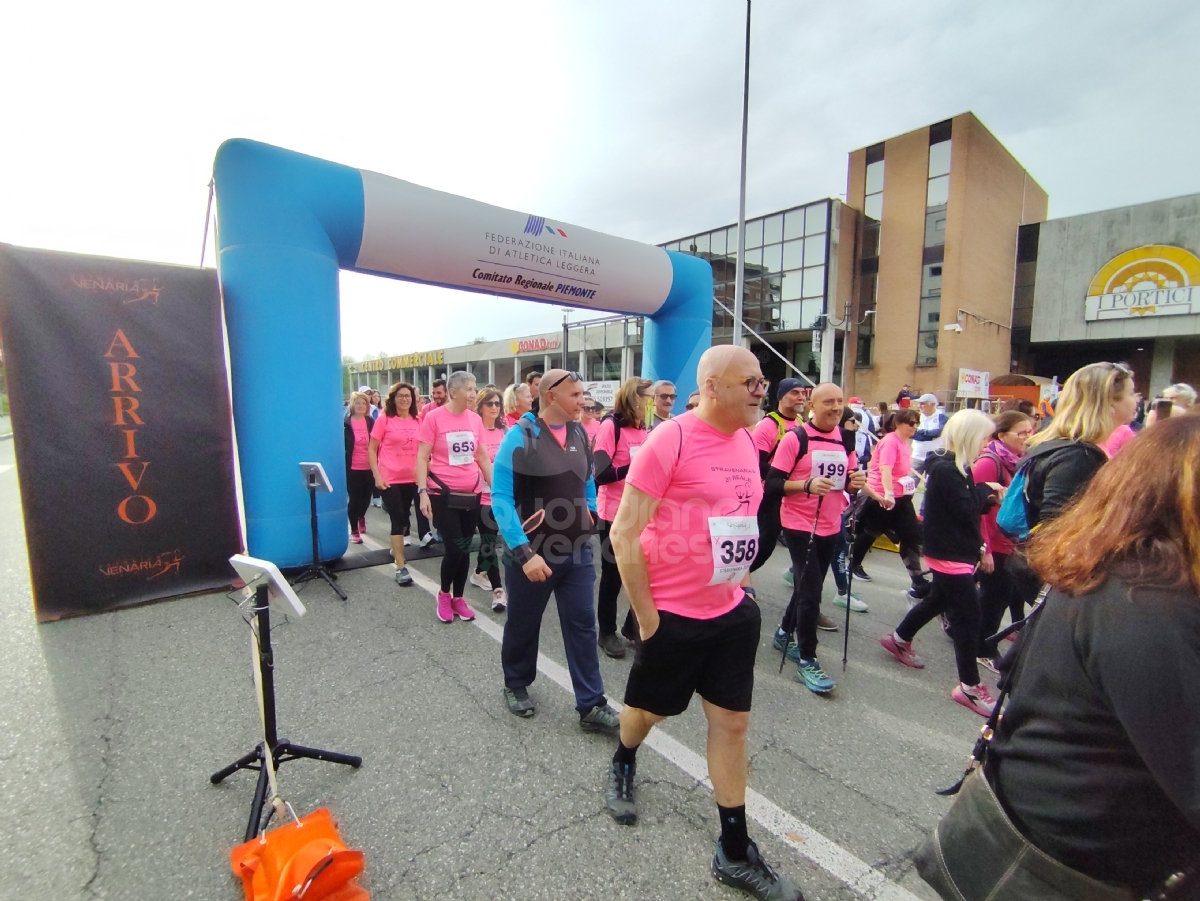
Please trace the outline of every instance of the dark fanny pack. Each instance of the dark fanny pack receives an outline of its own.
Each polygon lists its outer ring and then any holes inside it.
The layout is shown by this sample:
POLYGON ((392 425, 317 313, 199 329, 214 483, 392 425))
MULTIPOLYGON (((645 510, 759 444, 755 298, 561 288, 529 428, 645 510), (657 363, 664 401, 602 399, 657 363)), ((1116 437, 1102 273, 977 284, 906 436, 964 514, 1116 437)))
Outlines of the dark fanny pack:
POLYGON ((480 504, 481 495, 474 492, 461 492, 452 490, 438 477, 431 472, 428 477, 435 482, 439 489, 438 496, 445 501, 447 509, 459 511, 471 511, 477 509, 480 504))

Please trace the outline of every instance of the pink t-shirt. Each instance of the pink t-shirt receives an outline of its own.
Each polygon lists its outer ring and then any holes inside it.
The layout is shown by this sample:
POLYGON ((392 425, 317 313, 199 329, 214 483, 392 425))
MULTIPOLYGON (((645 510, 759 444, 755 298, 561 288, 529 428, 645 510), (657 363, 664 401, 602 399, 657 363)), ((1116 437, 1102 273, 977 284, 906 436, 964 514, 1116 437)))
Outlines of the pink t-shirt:
POLYGON ((730 435, 718 431, 690 411, 654 428, 634 458, 626 482, 661 502, 639 538, 647 560, 652 598, 657 609, 695 619, 713 619, 735 608, 743 597, 736 571, 731 580, 716 581, 723 571, 717 565, 749 568, 757 548, 757 512, 763 493, 756 452, 750 432, 742 428, 730 435))
POLYGON ((593 419, 590 421, 581 423, 591 445, 594 447, 595 439, 600 429, 601 421, 597 419, 593 419))
MULTIPOLYGON (((1006 555, 1014 551, 1014 543, 1000 530, 996 521, 999 508, 993 507, 981 517, 981 534, 984 545, 990 553, 1006 555)), ((1007 472, 1002 472, 999 464, 990 454, 980 456, 971 466, 972 477, 976 485, 991 482, 1004 485, 1012 479, 1007 472)))
POLYGON ((1120 450, 1131 440, 1136 437, 1136 433, 1127 423, 1116 428, 1102 446, 1104 450, 1110 458, 1115 457, 1120 450))
POLYGON ((901 439, 897 432, 891 432, 883 438, 877 446, 869 465, 868 478, 869 487, 880 495, 885 494, 879 467, 886 464, 892 467, 892 492, 896 498, 913 493, 900 484, 900 480, 908 475, 911 470, 911 449, 907 441, 901 439))
POLYGON ((924 560, 928 568, 934 571, 947 575, 972 575, 976 568, 975 564, 953 561, 942 560, 937 558, 925 557, 924 560))
MULTIPOLYGON (((490 429, 484 427, 482 433, 482 444, 485 449, 489 460, 494 462, 497 452, 506 433, 505 429, 498 427, 490 429)), ((481 498, 481 505, 486 506, 491 506, 491 495, 490 490, 484 489, 481 498)))
POLYGON ((370 470, 368 451, 369 437, 369 419, 358 420, 351 418, 350 423, 354 436, 354 442, 351 454, 351 470, 370 470))
POLYGON ((456 415, 447 404, 431 410, 420 423, 419 441, 433 446, 429 466, 430 475, 426 487, 431 493, 441 493, 441 487, 434 480, 435 475, 451 491, 480 493, 486 487, 475 459, 476 448, 483 444, 483 420, 470 408, 456 415))
MULTIPOLYGON (((754 443, 757 451, 769 453, 775 450, 779 440, 779 424, 771 416, 766 416, 758 423, 753 432, 754 443)), ((796 425, 795 420, 784 419, 785 430, 789 430, 796 425)))
POLYGON ((413 417, 389 416, 383 413, 376 420, 371 437, 379 442, 377 450, 377 459, 381 477, 388 485, 399 484, 416 484, 416 463, 418 446, 419 422, 413 417))
POLYGON ((810 422, 803 426, 809 437, 806 455, 797 459, 800 438, 790 430, 779 443, 771 466, 789 473, 788 480, 803 481, 816 477, 830 478, 842 485, 840 489, 836 487, 821 499, 816 495, 807 495, 802 492, 784 496, 781 506, 781 524, 788 529, 811 532, 819 504, 820 517, 817 526, 817 536, 824 537, 837 534, 841 529, 841 515, 849 503, 845 488, 850 473, 858 468, 856 454, 846 452, 840 427, 835 427, 830 433, 823 433, 810 422))
MULTIPOLYGON (((598 432, 593 441, 593 453, 600 451, 607 453, 615 467, 628 465, 638 452, 648 436, 646 430, 626 424, 621 429, 618 443, 615 449, 613 444, 614 424, 611 419, 606 419, 599 424, 598 432)), ((623 494, 625 479, 620 481, 599 485, 597 489, 597 516, 607 522, 613 522, 623 494)))

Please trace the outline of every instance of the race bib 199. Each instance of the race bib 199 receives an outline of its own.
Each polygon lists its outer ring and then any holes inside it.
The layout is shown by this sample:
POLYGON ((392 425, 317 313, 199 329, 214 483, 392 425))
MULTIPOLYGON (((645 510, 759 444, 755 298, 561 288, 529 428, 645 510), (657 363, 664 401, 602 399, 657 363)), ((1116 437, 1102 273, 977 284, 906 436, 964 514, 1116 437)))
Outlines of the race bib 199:
POLYGON ((813 450, 811 454, 812 464, 812 473, 813 477, 827 478, 834 482, 833 491, 837 492, 845 490, 848 465, 848 457, 844 451, 834 450, 813 450))
POLYGON ((462 466, 471 464, 475 458, 476 446, 474 433, 470 431, 456 431, 446 433, 448 463, 452 466, 462 466))
POLYGON ((755 559, 758 549, 758 525, 756 517, 736 516, 709 517, 708 521, 711 540, 714 574, 708 585, 727 583, 739 584, 755 559))

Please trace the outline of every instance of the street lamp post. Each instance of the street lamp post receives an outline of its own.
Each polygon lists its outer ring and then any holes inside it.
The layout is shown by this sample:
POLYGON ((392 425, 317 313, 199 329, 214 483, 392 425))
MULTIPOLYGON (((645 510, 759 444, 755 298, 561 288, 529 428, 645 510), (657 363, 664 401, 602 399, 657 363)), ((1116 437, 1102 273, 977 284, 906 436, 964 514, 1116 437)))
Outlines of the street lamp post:
POLYGON ((750 53, 751 0, 746 0, 746 28, 744 62, 744 82, 741 139, 740 176, 738 229, 738 243, 735 284, 734 313, 732 328, 732 342, 735 346, 742 344, 742 323, 745 270, 745 209, 747 153, 748 113, 748 98, 750 53))

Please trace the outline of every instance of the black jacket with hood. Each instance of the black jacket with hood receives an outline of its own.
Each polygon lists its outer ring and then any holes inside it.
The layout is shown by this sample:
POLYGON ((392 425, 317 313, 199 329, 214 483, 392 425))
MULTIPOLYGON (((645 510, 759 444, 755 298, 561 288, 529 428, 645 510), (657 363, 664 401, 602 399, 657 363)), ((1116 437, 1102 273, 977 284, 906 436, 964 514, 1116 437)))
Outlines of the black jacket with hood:
POLYGON ((954 454, 941 450, 931 453, 926 459, 927 483, 923 509, 924 515, 922 553, 934 559, 975 564, 979 559, 982 545, 980 518, 994 503, 993 489, 986 485, 976 485, 969 469, 965 475, 957 468, 954 454))

